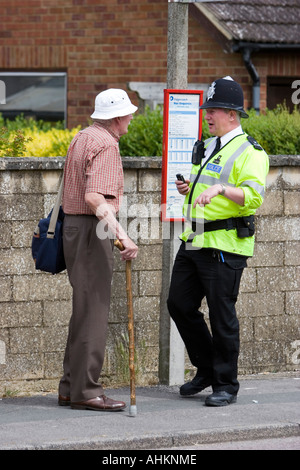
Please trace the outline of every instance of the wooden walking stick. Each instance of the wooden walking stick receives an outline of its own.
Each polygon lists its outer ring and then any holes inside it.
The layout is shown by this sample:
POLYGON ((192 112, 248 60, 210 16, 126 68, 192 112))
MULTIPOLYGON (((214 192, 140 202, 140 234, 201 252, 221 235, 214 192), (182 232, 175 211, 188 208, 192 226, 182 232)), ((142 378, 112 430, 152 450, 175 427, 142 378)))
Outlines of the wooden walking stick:
MULTIPOLYGON (((134 323, 133 310, 132 293, 131 270, 131 260, 126 260, 126 283, 127 303, 128 323, 129 345, 129 359, 130 381, 130 401, 129 416, 136 417, 137 411, 136 403, 135 384, 135 378, 134 355, 135 351, 134 344, 134 323)), ((124 246, 119 240, 115 240, 114 244, 120 251, 124 251, 124 246)))

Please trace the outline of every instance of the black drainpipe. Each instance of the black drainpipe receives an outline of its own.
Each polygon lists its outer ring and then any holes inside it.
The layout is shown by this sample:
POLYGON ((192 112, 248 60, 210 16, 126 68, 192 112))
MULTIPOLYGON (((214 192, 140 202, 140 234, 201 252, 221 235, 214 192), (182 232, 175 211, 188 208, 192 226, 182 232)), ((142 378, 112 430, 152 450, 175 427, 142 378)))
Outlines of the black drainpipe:
POLYGON ((252 91, 252 106, 256 111, 258 113, 260 109, 260 78, 256 69, 251 59, 251 55, 254 50, 258 51, 261 49, 256 45, 254 48, 249 45, 243 45, 242 43, 238 43, 232 48, 236 52, 241 52, 242 54, 243 60, 247 70, 253 82, 252 91))
POLYGON ((252 92, 252 106, 255 110, 258 114, 259 113, 260 107, 260 78, 256 69, 254 65, 251 60, 251 56, 252 50, 249 48, 243 48, 242 50, 242 54, 245 65, 248 72, 253 81, 252 92))

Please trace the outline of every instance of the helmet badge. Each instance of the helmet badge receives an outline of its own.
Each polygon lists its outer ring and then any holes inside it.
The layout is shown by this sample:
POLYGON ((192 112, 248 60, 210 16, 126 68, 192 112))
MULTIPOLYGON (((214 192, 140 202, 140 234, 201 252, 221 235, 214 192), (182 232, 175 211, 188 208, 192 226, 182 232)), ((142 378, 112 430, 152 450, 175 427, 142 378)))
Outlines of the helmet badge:
POLYGON ((216 84, 214 81, 210 86, 207 92, 207 101, 213 98, 213 97, 215 93, 216 84))

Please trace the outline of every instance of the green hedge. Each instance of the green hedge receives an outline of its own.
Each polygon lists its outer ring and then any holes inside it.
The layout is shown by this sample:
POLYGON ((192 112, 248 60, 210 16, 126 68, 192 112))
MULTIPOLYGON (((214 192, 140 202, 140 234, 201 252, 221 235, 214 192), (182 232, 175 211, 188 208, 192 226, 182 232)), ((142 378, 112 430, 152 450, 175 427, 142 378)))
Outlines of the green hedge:
POLYGON ((268 110, 264 113, 257 115, 254 110, 251 110, 249 114, 249 119, 242 119, 242 125, 245 132, 254 137, 265 150, 268 154, 275 155, 300 155, 300 111, 295 108, 291 114, 285 106, 279 106, 273 110, 268 110))
MULTIPOLYGON (((0 156, 34 156, 38 157, 49 156, 62 156, 66 155, 69 144, 76 133, 80 130, 80 126, 70 130, 64 128, 63 123, 52 124, 41 121, 28 120, 21 116, 12 121, 4 120, 0 115, 0 156)), ((291 114, 285 106, 279 106, 274 110, 268 110, 258 115, 254 110, 250 110, 248 119, 242 119, 242 126, 244 130, 258 141, 268 154, 275 155, 300 155, 300 111, 295 108, 291 114)), ((151 111, 147 106, 145 112, 135 114, 130 124, 128 133, 120 138, 120 151, 122 156, 162 156, 163 122, 162 108, 158 106, 155 110, 151 111)), ((210 137, 206 120, 203 118, 203 139, 210 137)))
POLYGON ((64 122, 51 123, 40 120, 36 122, 33 118, 25 119, 22 115, 13 120, 4 119, 0 114, 0 157, 6 156, 13 157, 31 156, 36 157, 61 156, 65 156, 67 152, 70 143, 75 134, 80 130, 80 126, 70 130, 64 128, 64 122))
MULTIPOLYGON (((285 106, 279 106, 273 110, 267 110, 263 113, 258 114, 253 110, 249 110, 249 119, 242 119, 241 123, 244 131, 256 139, 269 155, 300 155, 300 112, 295 108, 291 114, 285 106)), ((159 108, 152 112, 148 107, 143 115, 136 115, 130 124, 128 134, 122 137, 120 141, 120 151, 123 156, 162 156, 163 117, 159 108)), ((202 129, 204 139, 210 137, 207 122, 203 118, 202 129)))
POLYGON ((163 117, 161 107, 157 106, 155 110, 151 111, 149 107, 147 106, 143 114, 135 114, 129 126, 127 134, 121 137, 119 146, 121 155, 124 156, 162 156, 163 125, 163 117))

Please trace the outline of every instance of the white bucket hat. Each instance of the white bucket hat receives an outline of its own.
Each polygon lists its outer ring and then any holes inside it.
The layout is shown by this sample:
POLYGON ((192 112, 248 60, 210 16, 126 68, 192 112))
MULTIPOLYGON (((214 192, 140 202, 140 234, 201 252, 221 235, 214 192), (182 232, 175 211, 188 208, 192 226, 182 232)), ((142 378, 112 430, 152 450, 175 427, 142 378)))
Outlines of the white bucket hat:
POLYGON ((128 115, 134 113, 138 108, 132 104, 127 94, 124 90, 120 89, 115 89, 111 88, 104 91, 100 93, 96 96, 95 103, 95 108, 94 112, 91 116, 91 118, 96 119, 111 119, 116 117, 120 117, 128 115))

